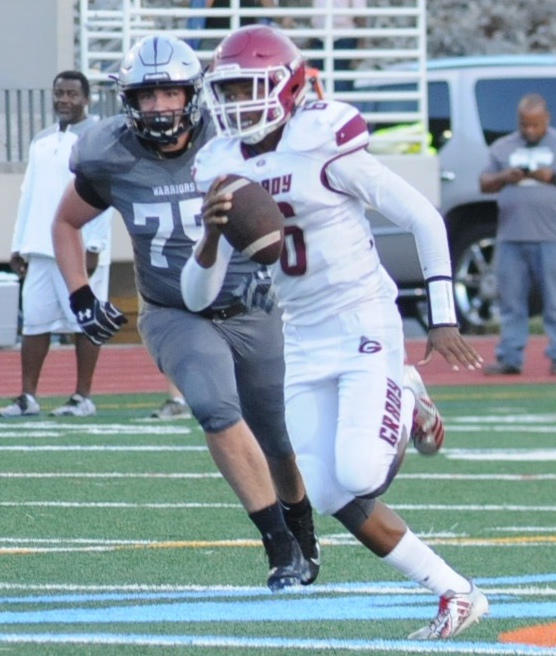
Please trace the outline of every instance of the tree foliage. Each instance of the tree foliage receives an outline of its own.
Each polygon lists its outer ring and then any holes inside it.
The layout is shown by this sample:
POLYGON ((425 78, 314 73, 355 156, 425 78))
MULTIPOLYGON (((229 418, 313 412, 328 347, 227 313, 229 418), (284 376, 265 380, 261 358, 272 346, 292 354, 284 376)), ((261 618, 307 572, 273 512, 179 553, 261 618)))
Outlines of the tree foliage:
POLYGON ((550 53, 556 50, 556 0, 427 0, 427 13, 428 53, 431 58, 454 56, 494 54, 550 53))

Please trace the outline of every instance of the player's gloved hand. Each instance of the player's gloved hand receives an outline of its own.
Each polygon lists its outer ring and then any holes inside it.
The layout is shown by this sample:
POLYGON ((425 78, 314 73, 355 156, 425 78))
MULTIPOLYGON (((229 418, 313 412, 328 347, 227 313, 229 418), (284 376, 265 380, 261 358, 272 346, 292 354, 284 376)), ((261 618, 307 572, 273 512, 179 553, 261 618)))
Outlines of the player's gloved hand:
POLYGON ((271 283, 270 277, 265 266, 249 276, 245 277, 240 284, 234 291, 234 295, 239 296, 244 305, 249 309, 256 307, 262 309, 267 313, 271 312, 276 302, 276 298, 271 283))
POLYGON ((84 333, 91 342, 96 345, 101 345, 114 335, 120 328, 124 324, 128 322, 127 318, 113 305, 109 302, 102 302, 97 299, 93 293, 89 285, 84 285, 70 295, 70 307, 76 316, 77 321, 84 333))

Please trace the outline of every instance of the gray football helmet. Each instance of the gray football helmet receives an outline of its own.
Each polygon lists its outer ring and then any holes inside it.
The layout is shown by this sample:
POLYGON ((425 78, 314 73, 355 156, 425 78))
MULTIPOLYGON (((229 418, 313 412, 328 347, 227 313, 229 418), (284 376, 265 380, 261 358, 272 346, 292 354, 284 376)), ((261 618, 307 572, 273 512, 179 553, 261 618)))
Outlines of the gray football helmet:
POLYGON ((118 78, 118 85, 123 106, 128 119, 129 128, 141 138, 159 144, 175 143, 176 137, 197 124, 200 117, 200 95, 202 87, 202 67, 194 51, 184 42, 171 35, 144 37, 133 46, 125 56, 120 67, 118 78), (186 106, 179 112, 139 111, 136 94, 137 89, 183 86, 187 96, 186 106))

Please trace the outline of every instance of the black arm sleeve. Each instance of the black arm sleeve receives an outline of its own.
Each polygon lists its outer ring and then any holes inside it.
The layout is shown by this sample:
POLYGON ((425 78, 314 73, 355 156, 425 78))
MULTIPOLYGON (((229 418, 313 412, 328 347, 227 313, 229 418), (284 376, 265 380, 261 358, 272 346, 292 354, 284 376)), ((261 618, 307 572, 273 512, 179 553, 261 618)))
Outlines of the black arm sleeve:
POLYGON ((97 209, 106 210, 110 205, 105 202, 96 191, 92 185, 82 173, 77 172, 75 176, 75 189, 80 197, 86 202, 97 209))

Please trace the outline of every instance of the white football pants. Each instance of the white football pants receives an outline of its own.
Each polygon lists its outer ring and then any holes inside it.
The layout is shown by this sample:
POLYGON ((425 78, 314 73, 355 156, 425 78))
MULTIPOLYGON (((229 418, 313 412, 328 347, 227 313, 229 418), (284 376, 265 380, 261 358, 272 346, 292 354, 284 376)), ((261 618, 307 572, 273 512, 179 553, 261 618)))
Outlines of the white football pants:
POLYGON ((414 403, 413 393, 402 393, 404 350, 402 322, 396 304, 390 303, 371 303, 331 318, 317 325, 306 327, 284 326, 286 368, 285 391, 287 428, 311 502, 320 514, 333 514, 356 497, 371 494, 384 484, 397 451, 403 424, 409 431, 414 403))

